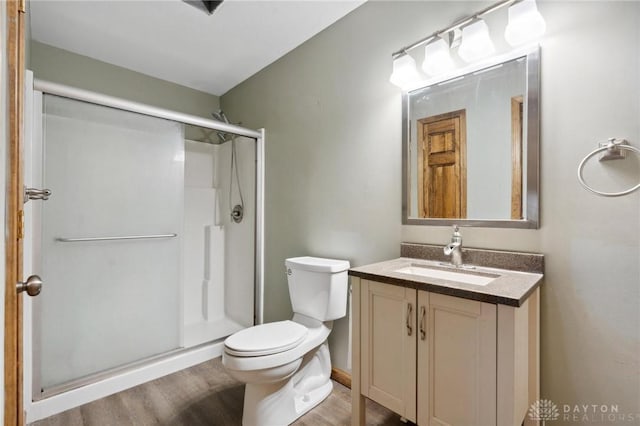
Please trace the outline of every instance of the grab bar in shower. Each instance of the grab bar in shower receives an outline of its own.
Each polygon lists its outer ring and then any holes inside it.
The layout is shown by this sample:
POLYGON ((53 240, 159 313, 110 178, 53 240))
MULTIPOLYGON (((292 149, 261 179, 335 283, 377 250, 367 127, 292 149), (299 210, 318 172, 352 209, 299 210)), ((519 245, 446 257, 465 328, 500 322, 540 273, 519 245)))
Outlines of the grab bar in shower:
POLYGON ((169 238, 173 238, 178 236, 175 232, 170 234, 141 235, 118 236, 100 237, 71 238, 61 237, 55 238, 56 241, 68 243, 69 242, 78 242, 101 241, 128 240, 150 239, 169 238))

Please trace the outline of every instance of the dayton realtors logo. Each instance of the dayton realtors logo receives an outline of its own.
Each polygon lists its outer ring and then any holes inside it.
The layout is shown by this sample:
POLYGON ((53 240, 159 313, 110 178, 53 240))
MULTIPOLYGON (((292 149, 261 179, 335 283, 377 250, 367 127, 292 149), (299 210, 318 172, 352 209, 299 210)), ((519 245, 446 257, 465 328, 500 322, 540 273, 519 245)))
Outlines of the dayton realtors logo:
POLYGON ((530 419, 535 420, 542 421, 542 425, 544 426, 547 420, 555 420, 559 418, 560 414, 557 406, 551 400, 541 399, 543 400, 538 400, 531 405, 529 409, 529 415, 530 419))
POLYGON ((535 402, 531 405, 528 411, 528 415, 531 420, 535 420, 542 421, 542 425, 545 426, 545 421, 554 421, 560 419, 564 422, 575 422, 581 424, 595 422, 601 424, 606 423, 619 424, 623 422, 629 422, 640 421, 640 413, 621 413, 617 404, 612 405, 600 404, 563 404, 559 407, 552 400, 542 399, 535 402))

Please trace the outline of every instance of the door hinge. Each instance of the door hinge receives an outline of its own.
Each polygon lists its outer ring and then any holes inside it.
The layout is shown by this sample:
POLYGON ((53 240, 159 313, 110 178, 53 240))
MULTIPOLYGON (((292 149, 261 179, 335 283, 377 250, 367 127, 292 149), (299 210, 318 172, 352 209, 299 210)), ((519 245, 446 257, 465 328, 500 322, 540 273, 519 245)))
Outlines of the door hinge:
POLYGON ((21 210, 18 213, 18 229, 17 236, 18 240, 22 240, 24 237, 24 212, 25 211, 21 210))
POLYGON ((19 7, 18 11, 21 13, 26 13, 26 0, 19 0, 19 7))

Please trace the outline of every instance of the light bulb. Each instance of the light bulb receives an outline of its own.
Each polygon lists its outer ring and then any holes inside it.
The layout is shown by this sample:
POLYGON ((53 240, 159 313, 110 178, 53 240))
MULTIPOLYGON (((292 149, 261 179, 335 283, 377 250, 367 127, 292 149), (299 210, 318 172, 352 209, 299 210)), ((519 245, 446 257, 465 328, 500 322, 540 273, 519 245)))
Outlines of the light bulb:
POLYGON ((434 76, 444 73, 453 69, 455 65, 451 57, 448 44, 443 38, 439 38, 434 42, 430 43, 425 46, 425 58, 422 64, 423 71, 429 75, 434 76))
POLYGON ((458 54, 465 62, 473 62, 489 56, 495 52, 495 48, 489 34, 487 24, 481 19, 480 19, 462 29, 462 41, 458 49, 458 54))
POLYGON ((423 78, 417 70, 415 60, 409 54, 404 54, 394 59, 393 64, 393 72, 389 79, 391 83, 403 89, 407 88, 423 78))
POLYGON ((546 24, 543 17, 539 12, 536 5, 535 0, 523 0, 509 7, 508 12, 508 24, 505 31, 505 38, 508 43, 513 46, 519 45, 539 38, 546 32, 546 24))

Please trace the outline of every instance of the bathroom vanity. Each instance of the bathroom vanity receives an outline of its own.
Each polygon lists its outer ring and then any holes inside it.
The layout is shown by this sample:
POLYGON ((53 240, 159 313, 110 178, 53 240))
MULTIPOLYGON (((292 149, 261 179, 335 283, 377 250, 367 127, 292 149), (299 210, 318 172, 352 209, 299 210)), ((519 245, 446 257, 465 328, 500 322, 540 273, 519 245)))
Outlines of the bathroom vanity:
POLYGON ((490 426, 510 426, 537 423, 527 416, 527 410, 539 397, 539 286, 543 277, 544 259, 542 255, 464 248, 464 261, 475 266, 458 268, 446 266, 441 246, 402 244, 401 258, 350 269, 353 307, 352 425, 365 425, 364 404, 366 398, 371 399, 419 425, 490 426))

